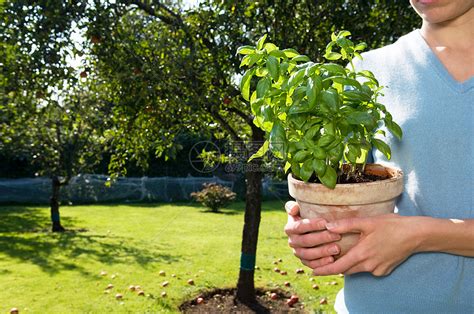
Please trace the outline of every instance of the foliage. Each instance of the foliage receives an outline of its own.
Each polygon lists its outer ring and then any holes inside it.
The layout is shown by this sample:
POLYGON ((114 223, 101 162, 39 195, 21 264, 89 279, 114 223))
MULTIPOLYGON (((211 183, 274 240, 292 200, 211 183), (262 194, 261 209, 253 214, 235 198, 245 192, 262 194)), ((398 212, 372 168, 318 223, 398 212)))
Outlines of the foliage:
POLYGON ((232 192, 228 187, 223 186, 216 183, 204 183, 202 191, 196 192, 192 192, 191 197, 204 206, 208 207, 214 212, 218 212, 220 208, 222 208, 226 206, 235 199, 236 193, 232 192))
POLYGON ((389 159, 391 154, 390 147, 376 136, 385 132, 378 127, 383 123, 393 135, 401 140, 402 134, 400 127, 392 119, 391 115, 377 99, 382 89, 372 72, 365 70, 357 72, 352 62, 355 57, 362 59, 359 53, 366 47, 365 43, 355 44, 347 38, 351 34, 347 31, 341 31, 337 35, 333 33, 331 42, 326 46, 325 58, 329 61, 341 59, 349 63, 350 67, 345 68, 332 62, 320 63, 311 62, 309 58, 293 49, 280 49, 272 43, 265 43, 266 35, 261 38, 255 46, 242 46, 236 52, 245 55, 240 65, 249 67, 241 81, 242 96, 250 102, 254 116, 254 123, 266 132, 267 140, 253 158, 262 156, 269 149, 278 157, 286 161, 286 170, 291 168, 291 172, 305 181, 310 180, 314 173, 326 187, 335 188, 338 175, 343 175, 342 164, 350 163, 352 173, 364 168, 368 154, 373 145, 389 159), (251 81, 253 77, 259 78, 255 89, 251 88, 251 81))

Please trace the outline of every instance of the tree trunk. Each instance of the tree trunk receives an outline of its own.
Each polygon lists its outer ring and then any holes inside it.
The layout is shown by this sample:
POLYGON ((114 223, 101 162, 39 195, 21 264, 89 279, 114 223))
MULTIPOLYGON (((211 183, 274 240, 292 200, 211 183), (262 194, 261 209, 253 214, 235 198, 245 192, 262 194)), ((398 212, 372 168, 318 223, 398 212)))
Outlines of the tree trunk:
POLYGON ((52 179, 52 195, 50 199, 51 214, 52 226, 52 231, 55 232, 61 232, 65 231, 60 222, 59 203, 59 197, 61 184, 59 179, 57 176, 53 176, 52 179))
MULTIPOLYGON (((256 305, 256 296, 254 282, 255 262, 259 228, 261 217, 262 179, 263 175, 261 169, 262 160, 259 157, 246 164, 246 199, 245 220, 243 229, 239 278, 237 285, 237 292, 236 297, 238 301, 248 305, 256 305)), ((252 138, 253 142, 261 142, 263 139, 263 133, 259 130, 254 130, 252 138)))

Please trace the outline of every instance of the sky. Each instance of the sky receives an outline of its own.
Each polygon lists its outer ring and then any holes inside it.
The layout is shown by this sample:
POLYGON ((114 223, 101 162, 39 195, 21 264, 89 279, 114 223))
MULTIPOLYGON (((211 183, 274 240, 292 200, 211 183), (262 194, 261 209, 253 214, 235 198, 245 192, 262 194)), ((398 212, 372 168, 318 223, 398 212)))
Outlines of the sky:
POLYGON ((198 4, 199 2, 199 0, 183 0, 183 3, 186 7, 190 8, 188 7, 192 7, 198 4))

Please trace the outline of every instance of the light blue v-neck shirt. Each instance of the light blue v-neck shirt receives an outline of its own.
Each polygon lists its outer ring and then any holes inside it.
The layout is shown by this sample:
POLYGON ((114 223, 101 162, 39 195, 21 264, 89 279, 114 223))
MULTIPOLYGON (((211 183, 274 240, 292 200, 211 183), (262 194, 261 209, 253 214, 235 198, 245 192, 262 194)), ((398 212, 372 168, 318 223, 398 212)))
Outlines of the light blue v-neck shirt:
MULTIPOLYGON (((380 99, 403 129, 404 136, 401 142, 387 133, 387 143, 392 147, 392 158, 389 162, 378 152, 374 153, 374 162, 387 163, 401 168, 405 174, 405 190, 397 204, 399 214, 407 216, 428 216, 444 218, 474 219, 473 201, 474 175, 474 76, 462 83, 455 80, 426 43, 418 29, 398 39, 397 43, 363 54, 364 60, 357 64, 357 69, 371 69, 384 87, 384 97, 380 99)), ((344 300, 350 313, 474 313, 474 258, 464 257, 441 253, 421 253, 411 256, 387 277, 375 277, 368 273, 360 273, 345 277, 344 300)), ((340 298, 335 305, 340 306, 340 298)))

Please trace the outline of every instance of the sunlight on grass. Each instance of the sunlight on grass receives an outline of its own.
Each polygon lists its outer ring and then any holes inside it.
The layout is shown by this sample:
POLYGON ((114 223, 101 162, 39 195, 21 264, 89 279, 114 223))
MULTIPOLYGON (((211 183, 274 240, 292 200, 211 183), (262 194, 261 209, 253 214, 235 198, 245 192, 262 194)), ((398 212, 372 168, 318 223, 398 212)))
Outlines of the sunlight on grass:
MULTIPOLYGON (((71 230, 63 234, 53 234, 49 232, 49 208, 30 206, 5 206, 0 208, 0 312, 4 313, 13 307, 19 308, 21 313, 148 312, 177 312, 178 305, 185 300, 195 297, 201 290, 235 286, 237 281, 244 203, 235 203, 219 214, 205 212, 205 208, 192 204, 150 204, 67 206, 62 208, 63 225, 71 230), (140 285, 146 296, 140 296, 128 290, 129 285, 140 285), (115 300, 116 293, 124 294, 122 300, 115 300), (187 279, 194 279, 195 285, 188 285, 187 279), (113 288, 104 293, 108 284, 112 284, 113 288), (159 276, 160 269, 166 272, 165 276, 159 276), (167 297, 160 297, 163 290, 167 292, 167 297), (161 287, 164 281, 170 282, 166 287, 161 287), (107 272, 103 277, 101 271, 107 272)), ((280 287, 292 293, 297 293, 308 310, 332 312, 332 306, 336 294, 343 284, 342 278, 336 277, 315 278, 311 282, 308 268, 304 274, 296 274, 295 269, 303 267, 293 255, 287 245, 287 239, 283 232, 286 216, 281 202, 265 202, 261 225, 257 260, 256 283, 259 287, 275 288, 280 287), (283 276, 273 271, 274 267, 287 271, 289 275, 283 276), (319 300, 327 296, 330 305, 319 306, 319 300), (292 287, 284 287, 284 281, 289 281, 292 287), (316 282, 320 290, 311 289, 316 282), (281 258, 283 262, 272 264, 281 258)))

